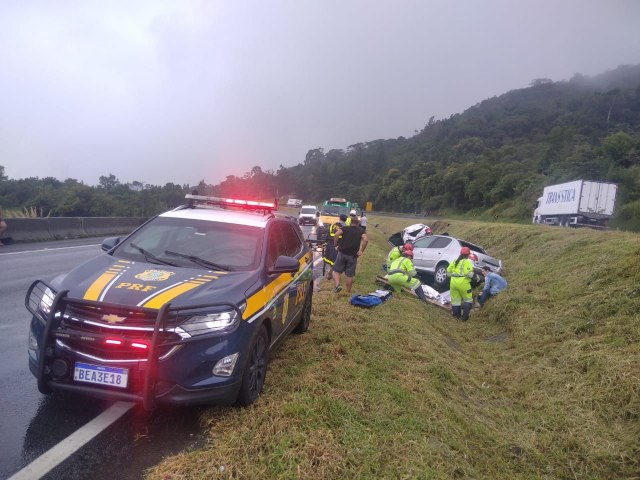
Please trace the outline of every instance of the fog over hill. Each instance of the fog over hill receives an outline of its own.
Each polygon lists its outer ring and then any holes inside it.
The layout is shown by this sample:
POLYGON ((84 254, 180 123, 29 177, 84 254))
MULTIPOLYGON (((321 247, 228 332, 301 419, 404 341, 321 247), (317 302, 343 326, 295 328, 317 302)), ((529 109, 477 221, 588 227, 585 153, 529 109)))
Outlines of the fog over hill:
POLYGON ((256 166, 242 175, 230 175, 221 183, 213 185, 203 180, 197 186, 167 184, 164 188, 137 183, 134 189, 125 188, 114 175, 102 176, 98 187, 89 187, 72 180, 61 182, 51 178, 2 181, 0 185, 0 203, 6 207, 37 206, 58 215, 124 214, 140 207, 129 196, 145 196, 144 213, 154 212, 180 201, 184 193, 195 186, 201 193, 258 198, 294 197, 318 203, 332 196, 346 197, 361 204, 372 201, 374 209, 401 212, 427 212, 439 215, 453 213, 523 222, 530 221, 533 204, 545 185, 578 179, 615 182, 620 186, 613 226, 640 231, 640 65, 626 65, 592 77, 577 75, 566 81, 554 82, 547 79, 534 79, 529 87, 513 90, 481 102, 445 119, 430 118, 422 129, 413 136, 354 143, 347 148, 315 148, 308 151, 303 162, 291 167, 282 166, 275 171, 256 166), (109 198, 96 201, 94 197, 109 192, 109 198), (69 192, 88 201, 70 200, 69 192))

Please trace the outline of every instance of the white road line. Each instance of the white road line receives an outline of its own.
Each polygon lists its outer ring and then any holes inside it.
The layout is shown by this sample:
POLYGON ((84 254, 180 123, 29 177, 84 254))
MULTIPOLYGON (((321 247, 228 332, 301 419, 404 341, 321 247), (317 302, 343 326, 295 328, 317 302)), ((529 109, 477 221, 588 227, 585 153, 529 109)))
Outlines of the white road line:
POLYGON ((65 439, 43 454, 31 463, 13 475, 7 480, 31 480, 41 478, 61 463, 117 420, 135 405, 131 402, 117 402, 94 419, 70 435, 65 439))
POLYGON ((45 248, 36 250, 32 250, 15 252, 0 252, 0 255, 11 255, 26 254, 42 252, 47 252, 57 250, 71 249, 80 248, 93 247, 100 246, 100 244, 92 244, 90 245, 69 246, 67 247, 45 248))

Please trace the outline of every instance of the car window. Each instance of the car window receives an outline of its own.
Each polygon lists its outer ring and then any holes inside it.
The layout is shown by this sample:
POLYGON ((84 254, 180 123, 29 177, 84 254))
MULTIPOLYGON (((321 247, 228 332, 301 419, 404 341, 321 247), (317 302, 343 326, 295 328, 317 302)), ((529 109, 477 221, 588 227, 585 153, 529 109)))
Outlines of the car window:
POLYGON ((292 257, 296 257, 300 252, 302 248, 302 244, 297 233, 296 232, 293 225, 286 223, 279 225, 282 230, 282 237, 283 241, 282 250, 283 251, 282 255, 286 255, 292 257))
POLYGON ((139 247, 161 260, 167 261, 180 266, 192 268, 208 268, 190 260, 166 253, 167 251, 194 257, 236 270, 247 270, 256 268, 262 253, 263 230, 255 227, 202 220, 179 218, 157 217, 131 236, 115 249, 114 256, 137 261, 145 260, 144 254, 140 252, 139 247))
POLYGON ((465 246, 469 248, 470 248, 470 250, 478 252, 484 254, 486 254, 486 252, 483 248, 473 244, 460 240, 460 242, 461 246, 465 246))
POLYGON ((315 214, 316 210, 315 208, 302 208, 300 213, 305 214, 315 214))
POLYGON ((447 237, 436 237, 430 244, 428 248, 444 248, 448 246, 452 241, 452 239, 447 237))
POLYGON ((301 252, 303 245, 301 237, 296 230, 293 225, 283 222, 275 222, 271 227, 269 232, 268 251, 267 265, 270 267, 274 265, 277 259, 281 255, 295 257, 301 252))
POLYGON ((436 239, 432 237, 424 237, 420 239, 419 239, 414 243, 414 247, 417 248, 428 248, 431 243, 436 239))

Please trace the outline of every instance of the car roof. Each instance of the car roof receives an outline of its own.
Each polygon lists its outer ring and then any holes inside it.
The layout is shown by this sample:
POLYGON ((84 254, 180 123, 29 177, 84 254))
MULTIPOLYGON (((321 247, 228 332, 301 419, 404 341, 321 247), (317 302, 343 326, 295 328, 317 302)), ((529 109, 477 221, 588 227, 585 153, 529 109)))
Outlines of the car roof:
POLYGON ((304 205, 300 208, 312 208, 316 209, 318 208, 314 205, 304 205))
POLYGON ((434 235, 431 237, 442 237, 451 238, 454 240, 458 241, 462 246, 466 246, 470 248, 472 250, 477 251, 481 253, 485 253, 485 251, 483 247, 461 239, 447 235, 434 235))
POLYGON ((174 218, 178 218, 237 224, 261 228, 265 228, 269 220, 274 218, 274 215, 270 213, 265 214, 261 213, 236 209, 228 209, 212 206, 199 206, 195 208, 183 208, 170 211, 160 214, 159 217, 174 218))

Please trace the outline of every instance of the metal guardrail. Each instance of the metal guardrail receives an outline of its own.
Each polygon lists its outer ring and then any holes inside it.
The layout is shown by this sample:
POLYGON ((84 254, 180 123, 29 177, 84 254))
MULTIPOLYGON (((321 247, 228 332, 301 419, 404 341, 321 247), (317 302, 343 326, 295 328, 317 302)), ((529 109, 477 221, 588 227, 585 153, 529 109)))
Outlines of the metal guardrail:
POLYGON ((1 240, 6 243, 67 239, 124 234, 128 234, 147 220, 147 218, 137 217, 51 217, 47 218, 6 218, 7 228, 1 240))

